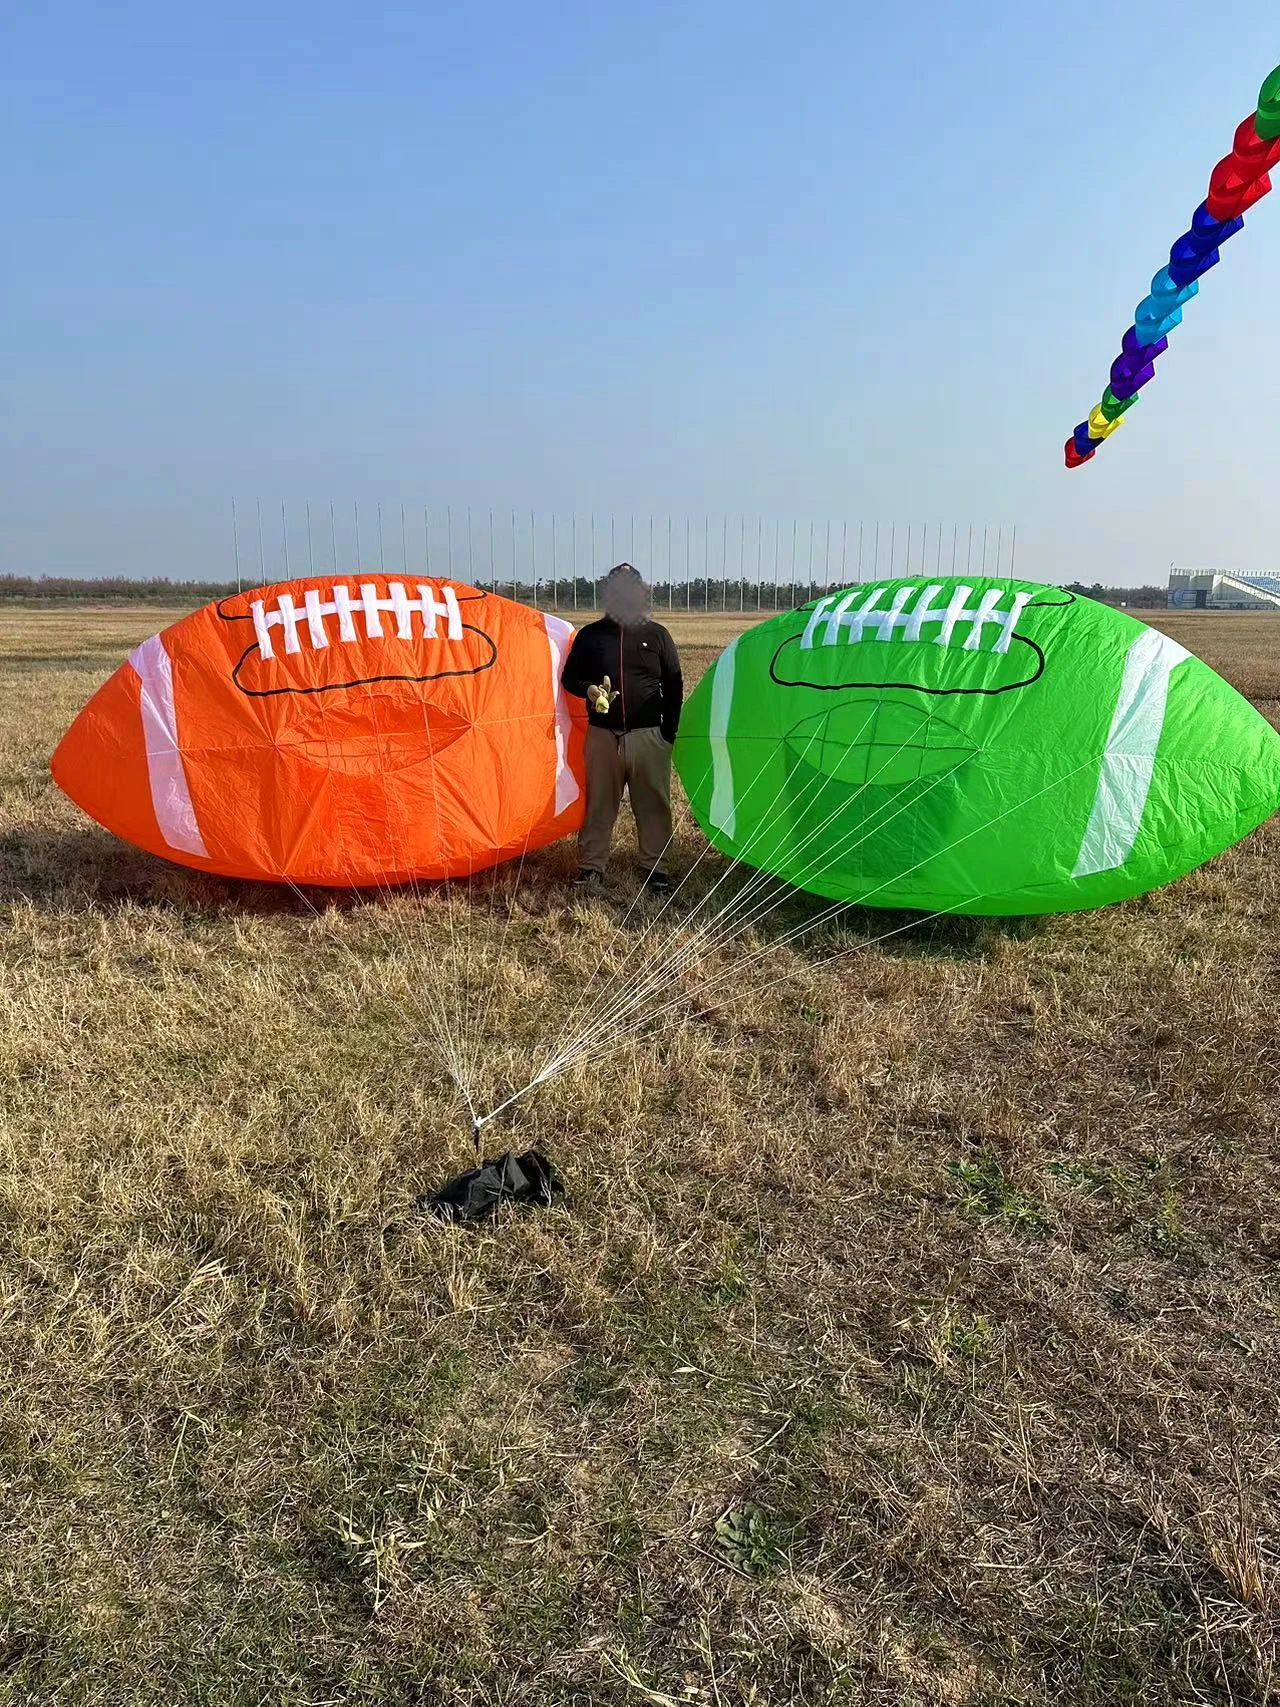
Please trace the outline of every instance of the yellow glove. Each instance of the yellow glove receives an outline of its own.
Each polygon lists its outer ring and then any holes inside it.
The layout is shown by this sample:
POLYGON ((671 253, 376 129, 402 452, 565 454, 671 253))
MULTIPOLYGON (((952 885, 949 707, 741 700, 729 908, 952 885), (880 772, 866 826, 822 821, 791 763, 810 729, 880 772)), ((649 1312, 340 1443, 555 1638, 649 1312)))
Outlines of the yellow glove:
POLYGON ((588 687, 587 694, 588 703, 597 714, 603 716, 607 715, 613 703, 619 696, 618 690, 611 690, 610 676, 606 675, 599 686, 593 685, 588 687))

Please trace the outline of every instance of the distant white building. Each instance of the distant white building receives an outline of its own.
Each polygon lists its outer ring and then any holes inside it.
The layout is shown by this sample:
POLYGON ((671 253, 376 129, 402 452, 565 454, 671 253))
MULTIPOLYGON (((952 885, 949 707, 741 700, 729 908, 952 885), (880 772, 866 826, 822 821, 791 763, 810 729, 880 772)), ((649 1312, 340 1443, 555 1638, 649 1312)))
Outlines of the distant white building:
POLYGON ((1172 569, 1169 577, 1168 604, 1171 609, 1258 610, 1280 609, 1280 574, 1239 574, 1228 571, 1197 571, 1172 569))

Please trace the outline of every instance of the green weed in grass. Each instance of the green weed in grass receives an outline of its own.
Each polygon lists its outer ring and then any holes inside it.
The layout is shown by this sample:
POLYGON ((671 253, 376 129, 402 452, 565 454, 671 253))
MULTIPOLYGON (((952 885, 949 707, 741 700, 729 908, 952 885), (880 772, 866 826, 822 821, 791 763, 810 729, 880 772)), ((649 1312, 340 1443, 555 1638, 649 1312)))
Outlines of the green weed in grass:
POLYGON ((960 1204, 971 1213, 999 1219, 1022 1231, 1042 1233, 1048 1228, 1044 1214, 1010 1183, 995 1152, 987 1148, 977 1161, 952 1161, 947 1164, 947 1173, 956 1182, 960 1204))
POLYGON ((715 1521, 715 1535, 718 1548, 729 1561, 749 1576, 767 1576, 781 1569, 788 1560, 778 1520, 757 1506, 747 1505, 739 1509, 726 1512, 715 1521))

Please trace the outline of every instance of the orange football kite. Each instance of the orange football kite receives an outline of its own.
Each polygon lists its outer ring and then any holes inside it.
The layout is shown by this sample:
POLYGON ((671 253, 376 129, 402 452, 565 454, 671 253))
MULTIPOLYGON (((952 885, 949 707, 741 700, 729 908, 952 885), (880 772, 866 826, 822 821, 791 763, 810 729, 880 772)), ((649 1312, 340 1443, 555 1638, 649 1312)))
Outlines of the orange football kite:
POLYGON ((555 841, 580 827, 583 811, 582 755, 586 708, 562 694, 560 672, 573 633, 569 622, 448 580, 358 575, 310 578, 246 592, 205 607, 141 644, 82 710, 53 755, 52 772, 60 787, 99 823, 129 842, 181 864, 229 876, 320 885, 367 885, 462 876, 555 841))

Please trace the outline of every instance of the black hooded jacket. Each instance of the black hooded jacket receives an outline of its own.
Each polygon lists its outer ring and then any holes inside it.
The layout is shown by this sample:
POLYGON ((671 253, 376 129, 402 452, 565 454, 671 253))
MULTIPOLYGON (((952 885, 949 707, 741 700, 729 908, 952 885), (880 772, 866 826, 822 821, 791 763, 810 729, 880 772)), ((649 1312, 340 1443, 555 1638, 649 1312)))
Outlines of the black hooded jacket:
POLYGON ((589 724, 617 733, 656 726, 669 744, 675 741, 683 698, 683 683, 678 651, 668 631, 652 619, 623 627, 608 616, 584 626, 575 636, 561 676, 565 692, 584 698, 590 686, 601 686, 606 675, 616 696, 607 714, 599 714, 588 702, 589 724))

